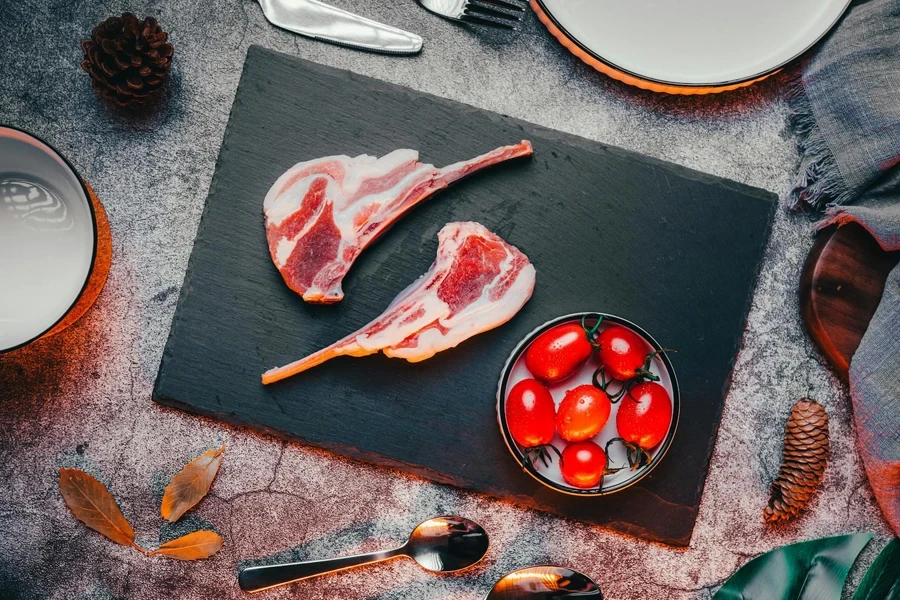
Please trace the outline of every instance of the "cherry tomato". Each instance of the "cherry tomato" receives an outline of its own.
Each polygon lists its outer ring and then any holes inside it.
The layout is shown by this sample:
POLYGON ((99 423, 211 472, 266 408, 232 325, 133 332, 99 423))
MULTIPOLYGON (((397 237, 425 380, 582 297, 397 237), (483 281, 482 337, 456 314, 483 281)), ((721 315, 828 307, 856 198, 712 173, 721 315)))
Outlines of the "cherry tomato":
POLYGON ((616 425, 620 437, 647 450, 651 449, 660 443, 668 432, 672 418, 672 407, 669 395, 663 386, 655 382, 641 382, 635 386, 622 398, 616 418, 616 425))
POLYGON ((550 393, 544 385, 533 379, 525 379, 515 384, 508 394, 506 404, 506 419, 511 434, 518 443, 526 448, 538 446, 550 443, 555 433, 555 404, 550 393))
POLYGON ((564 480, 572 486, 580 488, 591 488, 596 486, 600 483, 607 465, 606 455, 601 447, 592 441, 584 441, 567 445, 562 452, 561 471, 564 480))
POLYGON ((602 390, 590 384, 582 384, 566 392, 556 415, 556 429, 562 438, 571 442, 576 442, 589 439, 597 435, 608 421, 611 410, 611 404, 609 396, 602 390))
POLYGON ((600 350, 600 360, 609 375, 620 380, 625 380, 633 378, 644 363, 650 351, 647 343, 636 333, 631 330, 619 325, 612 325, 599 333, 597 340, 600 350))
POLYGON ((580 324, 572 322, 556 326, 539 335, 531 344, 525 354, 525 362, 526 366, 533 376, 543 382, 549 384, 560 382, 574 374, 589 358, 593 349, 585 331, 580 324))

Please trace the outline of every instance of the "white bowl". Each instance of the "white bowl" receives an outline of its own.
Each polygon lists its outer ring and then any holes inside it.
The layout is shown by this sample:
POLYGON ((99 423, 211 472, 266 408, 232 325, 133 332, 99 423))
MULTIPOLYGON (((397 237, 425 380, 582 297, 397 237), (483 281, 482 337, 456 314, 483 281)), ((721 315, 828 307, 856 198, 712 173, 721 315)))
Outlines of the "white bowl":
MULTIPOLYGON (((674 370, 668 357, 656 340, 636 324, 617 316, 601 313, 591 312, 565 315, 547 322, 534 330, 513 349, 502 370, 497 394, 497 416, 503 438, 509 450, 520 467, 547 487, 563 493, 582 496, 603 496, 630 487, 648 475, 662 460, 671 445, 678 423, 680 411, 680 393, 674 370), (553 462, 547 467, 541 462, 531 466, 525 459, 524 448, 515 441, 510 432, 506 420, 505 402, 510 389, 521 380, 533 378, 524 363, 524 354, 532 342, 544 332, 560 324, 571 322, 581 322, 582 317, 587 317, 587 323, 594 325, 599 314, 603 319, 600 331, 613 324, 621 325, 635 332, 655 351, 659 352, 651 362, 650 371, 661 379, 657 382, 666 389, 672 402, 672 419, 666 437, 649 452, 651 459, 648 464, 633 471, 627 468, 613 474, 605 475, 598 486, 593 488, 577 488, 564 481, 559 466, 559 457, 552 452, 553 462)), ((599 365, 596 356, 592 356, 580 370, 564 381, 548 386, 557 407, 567 391, 581 384, 590 384, 599 365)), ((603 449, 611 438, 619 437, 616 428, 616 416, 619 406, 615 403, 605 427, 592 439, 603 449)), ((625 450, 618 443, 610 446, 609 459, 611 466, 622 466, 626 461, 625 450)), ((568 443, 557 434, 550 443, 561 452, 568 443)))
POLYGON ((62 320, 79 299, 88 283, 96 259, 97 237, 97 222, 86 187, 71 165, 56 151, 43 141, 25 132, 9 126, 0 126, 0 352, 18 348, 44 335, 62 320))

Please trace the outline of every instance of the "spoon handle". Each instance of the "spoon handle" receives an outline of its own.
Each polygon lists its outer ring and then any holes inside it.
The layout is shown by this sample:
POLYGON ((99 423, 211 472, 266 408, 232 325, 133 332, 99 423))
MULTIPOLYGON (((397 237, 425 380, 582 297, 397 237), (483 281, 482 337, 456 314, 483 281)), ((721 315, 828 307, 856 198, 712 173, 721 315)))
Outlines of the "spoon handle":
POLYGON ((398 549, 330 559, 273 565, 265 565, 243 569, 239 574, 239 583, 241 590, 249 592, 256 592, 308 578, 363 565, 380 562, 403 554, 402 547, 398 549))

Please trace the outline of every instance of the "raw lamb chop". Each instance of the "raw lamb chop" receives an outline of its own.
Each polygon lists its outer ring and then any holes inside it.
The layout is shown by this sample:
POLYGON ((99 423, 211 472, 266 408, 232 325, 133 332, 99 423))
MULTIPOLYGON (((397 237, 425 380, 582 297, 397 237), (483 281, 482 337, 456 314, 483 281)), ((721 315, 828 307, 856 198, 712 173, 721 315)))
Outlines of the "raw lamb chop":
POLYGON ((533 154, 531 143, 523 140, 520 144, 499 148, 471 160, 456 163, 440 169, 418 162, 418 152, 414 150, 396 150, 380 158, 364 155, 353 158, 345 156, 331 156, 297 164, 282 175, 267 193, 264 203, 267 239, 272 259, 289 287, 311 303, 330 303, 343 299, 342 280, 360 253, 397 219, 420 202, 457 180, 489 166, 514 158, 533 154))
POLYGON ((382 351, 389 357, 404 358, 411 362, 422 361, 473 336, 503 324, 515 315, 531 296, 535 282, 535 270, 526 255, 481 225, 473 222, 448 223, 439 233, 439 244, 436 259, 429 271, 396 297, 383 314, 367 325, 332 345, 305 358, 285 366, 267 371, 262 377, 263 384, 270 384, 318 365, 334 357, 345 355, 360 357, 382 351))

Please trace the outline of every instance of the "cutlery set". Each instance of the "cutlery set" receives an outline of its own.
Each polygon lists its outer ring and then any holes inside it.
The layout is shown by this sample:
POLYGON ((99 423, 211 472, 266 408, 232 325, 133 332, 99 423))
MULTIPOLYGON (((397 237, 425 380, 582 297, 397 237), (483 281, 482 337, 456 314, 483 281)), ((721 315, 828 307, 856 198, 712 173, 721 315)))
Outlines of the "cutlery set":
MULTIPOLYGON (((423 43, 421 36, 346 11, 317 0, 258 0, 265 16, 269 22, 278 27, 310 38, 358 49, 387 54, 406 55, 415 54, 421 51, 423 43)), ((454 21, 485 25, 515 30, 525 15, 526 7, 522 0, 417 0, 422 7, 435 14, 454 21)))
MULTIPOLYGON (((338 558, 251 567, 240 570, 239 585, 243 591, 258 592, 310 578, 364 565, 374 564, 398 557, 412 558, 424 569, 433 573, 451 573, 473 566, 483 558, 489 547, 489 536, 480 525, 468 519, 454 516, 443 516, 426 520, 415 527, 406 543, 394 549, 338 558)), ((548 600, 570 597, 603 599, 599 587, 587 576, 565 568, 552 566, 533 566, 507 574, 495 584, 484 600, 548 600)))

